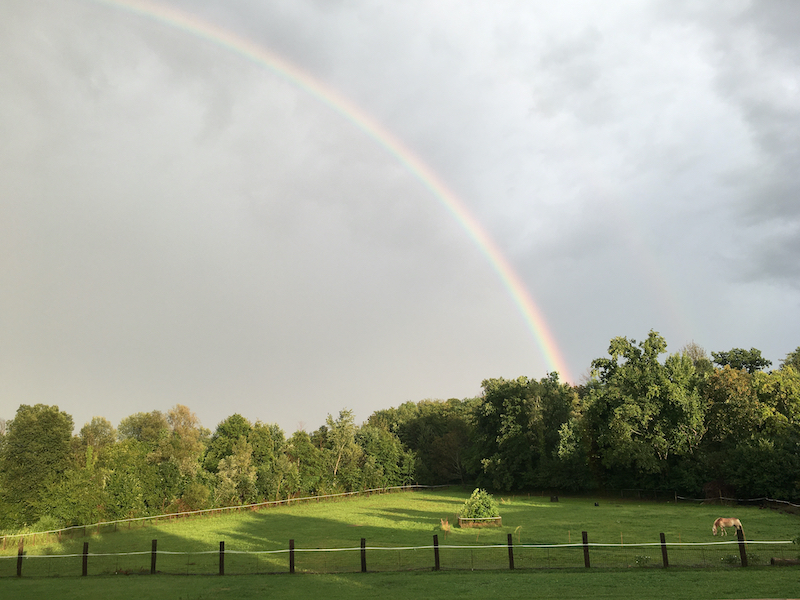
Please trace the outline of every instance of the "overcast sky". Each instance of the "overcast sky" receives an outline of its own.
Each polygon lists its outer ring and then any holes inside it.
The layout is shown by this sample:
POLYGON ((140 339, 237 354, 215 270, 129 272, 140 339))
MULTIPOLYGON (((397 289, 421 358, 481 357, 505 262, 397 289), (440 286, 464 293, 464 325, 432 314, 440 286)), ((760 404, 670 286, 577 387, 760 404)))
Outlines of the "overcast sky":
MULTIPOLYGON (((116 424, 127 415, 186 404, 210 430, 232 413, 309 432, 345 407, 361 422, 376 410, 423 399, 476 396, 483 378, 544 377, 551 366, 492 264, 443 202, 379 142, 324 100, 230 48, 123 6, 86 0, 0 0, 0 417, 11 419, 20 404, 54 403, 74 417, 77 429, 97 414, 116 424)), ((644 340, 651 328, 663 334, 672 352, 693 341, 710 351, 757 347, 776 365, 800 343, 800 3, 787 1, 622 1, 160 0, 151 7, 172 7, 275 54, 346 99, 396 137, 444 181, 502 250, 545 318, 568 367, 561 377, 579 383, 615 335, 644 340)))

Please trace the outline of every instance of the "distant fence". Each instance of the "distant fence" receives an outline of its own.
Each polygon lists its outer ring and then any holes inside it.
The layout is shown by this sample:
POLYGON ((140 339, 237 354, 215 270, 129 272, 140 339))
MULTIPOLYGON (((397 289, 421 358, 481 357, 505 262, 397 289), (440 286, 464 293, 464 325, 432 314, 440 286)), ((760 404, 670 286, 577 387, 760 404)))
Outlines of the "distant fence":
POLYGON ((81 533, 85 536, 90 531, 100 532, 101 528, 107 530, 112 528, 115 532, 120 525, 130 526, 135 523, 142 523, 164 521, 195 516, 214 515, 245 510, 256 511, 263 508, 269 508, 285 505, 342 499, 350 497, 428 489, 443 489, 451 486, 445 485, 430 486, 426 485, 406 485, 314 496, 298 497, 233 506, 176 512, 170 513, 105 521, 44 531, 28 531, 0 534, 2 550, 6 550, 9 544, 15 544, 16 540, 23 539, 29 544, 36 545, 37 537, 44 540, 48 543, 55 538, 61 541, 63 534, 81 533))
POLYGON ((0 556, 0 577, 81 576, 111 574, 180 574, 184 575, 237 574, 382 572, 421 570, 485 570, 518 569, 688 567, 704 568, 775 564, 799 564, 798 551, 791 541, 745 541, 741 536, 735 541, 696 543, 667 543, 662 532, 659 542, 626 544, 589 543, 588 532, 582 532, 582 542, 565 544, 514 544, 512 534, 508 534, 507 545, 440 545, 438 535, 434 535, 432 545, 399 547, 368 546, 364 537, 359 546, 347 548, 304 548, 289 540, 288 548, 258 551, 241 551, 227 548, 222 540, 217 548, 201 551, 179 551, 160 548, 157 540, 152 540, 151 548, 117 553, 91 553, 86 541, 80 554, 27 554, 21 543, 17 556, 0 556))
POLYGON ((790 510, 794 512, 800 511, 800 505, 787 501, 767 497, 745 498, 735 498, 722 495, 700 498, 696 498, 679 495, 675 490, 645 489, 630 488, 632 489, 606 490, 603 495, 616 496, 618 492, 620 498, 629 499, 663 501, 710 503, 719 502, 726 503, 759 505, 790 510))
POLYGON ((765 497, 749 498, 734 498, 722 496, 707 498, 693 498, 676 495, 676 499, 681 501, 692 502, 711 503, 715 502, 737 504, 747 505, 748 504, 765 506, 771 508, 783 510, 795 513, 800 512, 800 504, 795 504, 788 501, 765 497))

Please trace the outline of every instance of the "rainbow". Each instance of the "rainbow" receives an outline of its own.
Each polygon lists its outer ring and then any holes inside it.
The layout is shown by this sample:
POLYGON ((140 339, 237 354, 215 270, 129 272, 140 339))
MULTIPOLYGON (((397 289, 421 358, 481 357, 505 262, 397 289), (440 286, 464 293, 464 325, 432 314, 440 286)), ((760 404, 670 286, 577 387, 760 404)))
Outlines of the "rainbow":
POLYGON ((567 366, 542 314, 521 280, 499 248, 464 204, 447 186, 438 175, 417 157, 410 149, 367 113, 334 90, 326 86, 290 62, 252 41, 189 13, 146 0, 89 0, 95 3, 121 9, 183 31, 231 51, 273 72, 319 100, 341 115, 382 146, 412 173, 441 202, 473 240, 497 273, 522 315, 544 357, 549 371, 557 371, 562 381, 571 381, 567 366))

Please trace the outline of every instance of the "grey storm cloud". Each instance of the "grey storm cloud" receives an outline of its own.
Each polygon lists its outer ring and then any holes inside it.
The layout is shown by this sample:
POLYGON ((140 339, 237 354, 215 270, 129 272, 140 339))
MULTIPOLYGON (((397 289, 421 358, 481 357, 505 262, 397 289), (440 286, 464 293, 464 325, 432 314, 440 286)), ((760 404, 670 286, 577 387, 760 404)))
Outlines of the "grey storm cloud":
POLYGON ((799 8, 788 2, 741 1, 718 4, 668 1, 483 3, 164 0, 142 6, 133 0, 7 0, 0 7, 0 417, 11 418, 19 403, 57 403, 81 424, 98 414, 115 422, 134 412, 187 404, 208 428, 235 412, 291 430, 316 426, 344 407, 359 417, 406 401, 477 395, 485 377, 544 376, 553 365, 484 252, 435 193, 351 116, 235 50, 153 15, 163 8, 181 11, 276 53, 374 118, 441 178, 485 229, 517 272, 552 332, 575 383, 616 335, 642 339, 651 328, 663 333, 673 352, 693 340, 711 351, 756 346, 776 364, 800 343, 795 316, 800 298, 798 134, 800 130, 799 8))

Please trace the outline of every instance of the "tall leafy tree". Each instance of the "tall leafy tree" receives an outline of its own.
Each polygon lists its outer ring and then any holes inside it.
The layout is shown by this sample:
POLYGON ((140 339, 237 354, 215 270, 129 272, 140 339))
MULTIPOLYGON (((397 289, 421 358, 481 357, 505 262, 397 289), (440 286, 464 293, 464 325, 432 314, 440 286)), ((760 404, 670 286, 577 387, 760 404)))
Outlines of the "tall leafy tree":
POLYGON ((514 380, 489 379, 482 381, 483 395, 474 415, 476 444, 481 457, 482 475, 479 483, 484 481, 495 489, 512 490, 525 487, 535 469, 539 457, 541 426, 540 406, 531 392, 528 377, 520 377, 514 380))
POLYGON ((196 474, 200 465, 200 459, 205 449, 205 443, 209 433, 201 427, 199 420, 196 416, 188 407, 178 404, 169 410, 166 416, 168 427, 168 432, 160 437, 158 444, 151 458, 155 462, 174 462, 181 476, 185 478, 190 478, 196 474))
POLYGON ((367 425, 361 426, 356 435, 356 440, 363 453, 362 479, 361 483, 363 488, 375 488, 396 486, 409 483, 413 474, 413 456, 406 452, 397 436, 383 428, 367 425))
POLYGON ((216 495, 217 505, 236 505, 254 502, 256 498, 256 484, 257 470, 252 460, 253 454, 252 446, 248 442, 244 436, 240 436, 233 444, 232 452, 220 460, 218 464, 216 495))
POLYGON ((405 460, 407 477, 413 476, 420 483, 433 484, 462 482, 472 474, 467 463, 480 463, 471 456, 472 409, 479 399, 460 400, 453 398, 445 401, 437 400, 423 400, 417 403, 407 402, 396 408, 377 411, 370 416, 368 423, 397 435, 404 448, 414 456, 414 464, 410 464, 411 454, 405 460))
POLYGON ((716 370, 708 379, 705 386, 705 396, 708 404, 706 421, 709 442, 715 442, 728 446, 734 446, 745 439, 753 438, 763 430, 767 422, 774 417, 775 412, 771 404, 760 401, 754 384, 754 377, 748 370, 735 368, 727 365, 723 368, 716 370))
POLYGON ((122 441, 128 439, 132 439, 149 444, 153 449, 157 446, 162 437, 168 435, 169 429, 169 425, 166 416, 159 411, 155 410, 149 413, 138 412, 121 420, 117 430, 118 438, 122 441))
POLYGON ((108 473, 105 478, 106 508, 107 518, 113 519, 130 518, 159 513, 166 503, 157 466, 148 458, 151 452, 150 444, 130 437, 109 448, 102 463, 108 473))
POLYGON ((713 363, 709 358, 704 348, 695 342, 691 342, 683 347, 680 352, 688 357, 692 362, 699 377, 704 377, 711 373, 714 369, 713 363))
POLYGON ((305 495, 322 491, 325 487, 323 480, 326 470, 326 458, 323 450, 312 442, 311 436, 306 432, 301 430, 295 432, 288 441, 286 448, 286 454, 297 472, 296 486, 291 487, 290 495, 298 494, 305 495))
POLYGON ((247 438, 253 449, 253 463, 256 467, 257 473, 257 491, 260 497, 277 500, 292 485, 287 481, 294 476, 289 462, 285 455, 286 440, 283 430, 276 424, 267 424, 257 421, 252 427, 247 438))
POLYGON ((73 427, 73 418, 55 406, 39 404, 34 406, 20 405, 14 418, 7 426, 7 431, 0 455, 0 490, 8 513, 5 517, 7 522, 16 525, 36 522, 41 512, 40 502, 46 489, 59 481, 72 463, 72 454, 70 444, 73 427))
POLYGON ((550 474, 559 470, 556 461, 561 427, 573 417, 578 395, 568 385, 560 383, 555 372, 539 381, 521 377, 515 380, 491 379, 483 381, 483 396, 473 411, 474 434, 477 449, 481 457, 482 475, 481 479, 496 489, 514 490, 548 483, 550 474))
POLYGON ((259 465, 264 464, 269 464, 275 461, 285 448, 286 442, 285 435, 282 429, 276 423, 264 423, 257 421, 251 428, 247 437, 253 448, 253 458, 255 463, 259 465))
POLYGON ((246 439, 249 435, 252 428, 251 422, 238 413, 230 416, 218 424, 216 429, 210 439, 204 460, 204 466, 210 473, 216 473, 218 469, 218 465, 220 460, 232 454, 234 445, 242 436, 246 439))
POLYGON ((765 368, 771 366, 772 362, 762 356, 761 351, 755 348, 748 350, 740 348, 735 348, 729 351, 712 352, 713 362, 721 367, 729 366, 733 369, 742 369, 752 374, 765 368))
POLYGON ((74 461, 77 466, 84 467, 90 466, 91 460, 96 460, 110 447, 117 442, 117 432, 109 421, 103 417, 96 416, 82 427, 78 435, 73 437, 71 441, 74 457, 74 461))
POLYGON ((78 436, 83 447, 91 447, 96 454, 116 442, 117 432, 109 420, 103 417, 95 416, 81 428, 78 436))
POLYGON ((331 481, 337 490, 351 491, 359 488, 361 484, 361 468, 364 454, 356 439, 358 428, 355 423, 353 411, 345 409, 340 411, 336 420, 329 414, 326 419, 326 428, 323 446, 328 451, 328 457, 331 481))
POLYGON ((782 361, 781 368, 786 368, 791 367, 800 373, 800 346, 793 351, 787 354, 787 356, 782 361))
POLYGON ((764 405, 771 407, 776 412, 776 420, 780 423, 800 424, 800 372, 793 367, 784 365, 781 369, 772 371, 768 373, 758 372, 754 377, 753 383, 758 401, 764 405))
POLYGON ((605 469, 608 476, 621 477, 630 482, 651 480, 653 475, 663 476, 668 469, 670 456, 688 455, 699 443, 704 433, 702 407, 696 384, 694 365, 686 354, 671 355, 663 365, 658 357, 666 351, 666 341, 657 333, 652 330, 642 343, 622 337, 612 339, 608 350, 609 358, 597 358, 592 363, 597 379, 590 383, 585 418, 592 445, 591 451, 605 469))
POLYGON ((106 469, 98 466, 98 461, 94 454, 94 448, 90 445, 85 448, 85 458, 82 463, 66 470, 63 476, 49 485, 43 494, 41 502, 42 515, 48 515, 63 525, 72 526, 92 523, 105 519, 107 515, 106 509, 109 502, 105 484, 108 473, 106 469))

